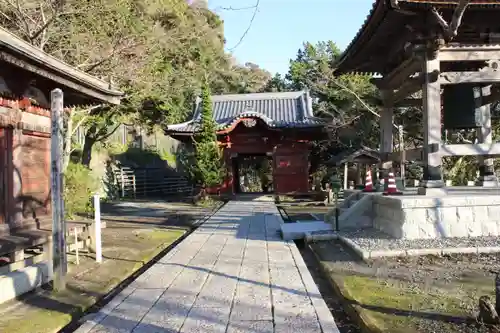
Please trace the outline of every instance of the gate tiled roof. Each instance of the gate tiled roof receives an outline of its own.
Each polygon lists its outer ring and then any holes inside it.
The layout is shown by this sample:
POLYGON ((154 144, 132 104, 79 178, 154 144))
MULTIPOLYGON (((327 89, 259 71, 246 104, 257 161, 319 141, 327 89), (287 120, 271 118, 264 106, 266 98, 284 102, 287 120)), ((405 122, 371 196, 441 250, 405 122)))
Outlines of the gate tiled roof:
MULTIPOLYGON (((242 118, 256 118, 261 120, 272 128, 295 128, 318 127, 324 126, 323 120, 313 116, 311 99, 307 91, 296 91, 292 92, 257 93, 245 94, 218 95, 212 96, 213 114, 219 131, 230 128, 234 125, 242 118)), ((201 117, 201 101, 199 98, 195 104, 193 119, 187 122, 168 126, 167 132, 174 133, 190 133, 194 132, 199 128, 201 117)))

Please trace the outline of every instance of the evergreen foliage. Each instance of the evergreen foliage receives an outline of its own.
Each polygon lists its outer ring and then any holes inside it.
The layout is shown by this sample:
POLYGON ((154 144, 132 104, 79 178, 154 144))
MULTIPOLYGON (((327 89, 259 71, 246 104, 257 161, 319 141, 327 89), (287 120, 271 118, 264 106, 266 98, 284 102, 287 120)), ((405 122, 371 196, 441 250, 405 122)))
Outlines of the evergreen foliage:
POLYGON ((212 104, 209 86, 205 84, 202 91, 201 125, 199 133, 196 134, 194 147, 195 149, 195 163, 193 166, 192 174, 196 182, 204 188, 220 185, 224 177, 224 166, 222 158, 222 149, 218 147, 216 131, 216 124, 213 118, 212 104))

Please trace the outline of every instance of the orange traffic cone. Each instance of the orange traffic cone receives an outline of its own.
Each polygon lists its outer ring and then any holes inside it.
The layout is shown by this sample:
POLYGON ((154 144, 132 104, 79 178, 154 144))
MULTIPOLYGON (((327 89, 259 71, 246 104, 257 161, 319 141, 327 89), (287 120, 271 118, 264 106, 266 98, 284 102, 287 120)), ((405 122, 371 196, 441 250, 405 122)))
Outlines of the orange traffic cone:
POLYGON ((398 190, 396 184, 395 177, 393 172, 389 172, 387 180, 387 188, 383 195, 402 195, 403 193, 399 191, 398 190))
POLYGON ((363 192, 374 192, 374 190, 372 180, 371 170, 369 168, 366 174, 365 187, 363 190, 363 192))

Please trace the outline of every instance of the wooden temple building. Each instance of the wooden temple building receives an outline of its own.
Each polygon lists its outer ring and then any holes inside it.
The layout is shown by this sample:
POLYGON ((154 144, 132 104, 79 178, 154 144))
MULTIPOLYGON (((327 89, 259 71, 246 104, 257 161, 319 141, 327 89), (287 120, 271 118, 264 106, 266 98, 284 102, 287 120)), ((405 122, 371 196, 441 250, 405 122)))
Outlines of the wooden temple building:
POLYGON ((50 92, 56 88, 62 89, 66 107, 106 103, 119 104, 122 93, 111 88, 109 83, 91 76, 68 65, 18 38, 0 27, 0 61, 2 70, 0 74, 0 279, 2 292, 0 303, 27 290, 35 285, 29 285, 28 281, 40 283, 43 279, 37 270, 24 272, 29 276, 20 278, 25 282, 10 282, 8 275, 17 270, 27 268, 38 261, 31 258, 25 262, 25 250, 41 245, 44 249, 44 260, 50 259, 46 257, 51 238, 51 232, 50 163, 51 130, 50 111, 50 92), (15 290, 11 289, 16 284, 15 290))
MULTIPOLYGON (((363 146, 357 149, 353 148, 344 150, 343 152, 330 158, 325 164, 331 166, 337 167, 344 166, 344 173, 343 188, 347 190, 349 180, 353 180, 353 186, 362 186, 365 182, 365 176, 368 170, 372 170, 372 166, 377 166, 381 163, 380 155, 380 151, 372 149, 368 147, 363 146)), ((374 183, 377 180, 375 175, 372 175, 374 183)))
POLYGON ((406 159, 420 162, 423 168, 423 177, 418 194, 443 194, 445 185, 441 165, 442 158, 448 156, 477 156, 479 173, 478 186, 497 186, 497 179, 494 173, 492 156, 500 155, 500 143, 492 143, 491 114, 490 106, 500 98, 500 0, 490 0, 449 1, 443 0, 377 0, 361 28, 337 64, 337 74, 348 73, 364 73, 378 75, 372 81, 380 89, 382 100, 380 149, 384 176, 391 167, 392 162, 400 160, 401 153, 393 152, 393 114, 400 108, 411 106, 421 106, 423 111, 423 143, 421 147, 405 151, 406 159), (459 129, 475 130, 477 143, 463 144, 448 144, 443 141, 443 131, 459 129))
MULTIPOLYGON (((211 190, 226 194, 233 194, 243 192, 272 192, 281 194, 288 193, 303 194, 309 192, 309 154, 312 140, 316 140, 324 134, 324 122, 313 115, 312 100, 307 91, 258 93, 212 96, 213 114, 218 127, 217 134, 219 143, 224 149, 224 158, 227 169, 227 177, 221 186, 211 190), (263 165, 269 166, 268 177, 270 184, 262 184, 264 188, 252 187, 253 182, 259 178, 256 174, 263 165)), ((185 123, 168 126, 166 133, 179 140, 191 144, 191 136, 199 129, 201 101, 199 98, 194 105, 193 118, 185 123)))

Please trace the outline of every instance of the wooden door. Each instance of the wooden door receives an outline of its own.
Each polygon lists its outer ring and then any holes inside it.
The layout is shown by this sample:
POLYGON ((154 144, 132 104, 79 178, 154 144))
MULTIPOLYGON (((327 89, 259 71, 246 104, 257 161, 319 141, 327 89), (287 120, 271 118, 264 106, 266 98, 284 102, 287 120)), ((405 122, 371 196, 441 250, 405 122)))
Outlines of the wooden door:
POLYGON ((7 178, 6 176, 8 172, 7 167, 8 169, 7 156, 7 130, 4 128, 0 128, 0 224, 5 224, 7 219, 6 215, 7 209, 7 192, 8 194, 7 178))
POLYGON ((285 152, 275 153, 274 157, 273 176, 276 193, 307 193, 309 188, 308 177, 308 157, 307 153, 298 151, 296 152, 289 151, 291 152, 285 152))

